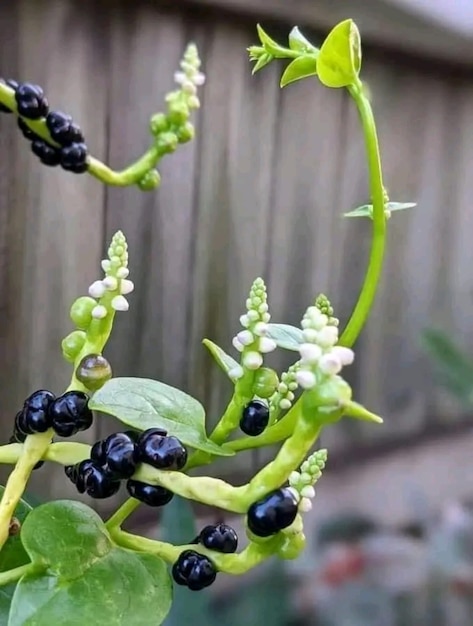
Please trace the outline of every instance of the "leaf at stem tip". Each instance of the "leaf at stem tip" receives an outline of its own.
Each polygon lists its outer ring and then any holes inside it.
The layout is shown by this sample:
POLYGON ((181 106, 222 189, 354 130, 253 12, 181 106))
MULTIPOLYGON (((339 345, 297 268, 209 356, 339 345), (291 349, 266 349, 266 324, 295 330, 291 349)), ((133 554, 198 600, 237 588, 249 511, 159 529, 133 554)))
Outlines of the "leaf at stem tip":
POLYGON ((280 87, 284 87, 289 84, 298 80, 308 77, 313 76, 317 74, 317 56, 313 54, 307 54, 294 59, 286 68, 280 80, 280 87))
POLYGON ((346 87, 355 83, 358 77, 361 66, 361 46, 360 35, 357 27, 353 20, 349 19, 336 25, 328 35, 321 47, 318 59, 318 73, 320 81, 327 87, 336 88, 346 87))
POLYGON ((289 35, 289 48, 292 50, 303 53, 308 52, 318 52, 318 50, 301 32, 297 26, 294 26, 289 35))
POLYGON ((371 412, 361 405, 356 402, 352 401, 347 401, 344 405, 343 411, 344 415, 350 417, 361 420, 373 422, 379 424, 383 424, 383 419, 379 416, 371 412))
MULTIPOLYGON (((373 215, 373 205, 367 204, 359 207, 349 212, 343 214, 344 217, 367 217, 372 219, 373 215)), ((396 211, 404 210, 416 207, 418 203, 407 202, 409 203, 389 202, 385 206, 385 210, 389 212, 396 211)))
POLYGON ((18 583, 13 599, 8 624, 12 626, 31 624, 46 626, 63 623, 66 615, 68 626, 81 626, 85 624, 100 624, 138 626, 145 624, 160 626, 171 607, 172 587, 166 564, 160 558, 123 549, 113 544, 103 522, 97 514, 83 503, 70 501, 55 501, 42 505, 31 512, 24 524, 22 536, 25 547, 33 563, 39 563, 48 569, 43 573, 25 575, 18 583))
POLYGON ((257 30, 260 41, 267 53, 269 53, 275 58, 287 58, 287 50, 282 46, 281 46, 266 33, 259 23, 257 26, 257 30))
POLYGON ((208 439, 205 430, 205 412, 203 406, 195 399, 179 389, 151 379, 125 377, 111 379, 98 391, 94 394, 89 402, 89 408, 114 416, 124 424, 142 431, 151 428, 157 427, 162 428, 178 438, 185 444, 189 446, 217 456, 232 456, 234 452, 223 446, 219 446, 208 439))
POLYGON ((302 329, 286 324, 269 323, 267 330, 267 336, 275 341, 280 348, 293 351, 298 351, 301 343, 304 343, 303 334, 302 329))
POLYGON ((208 339, 204 339, 203 343, 209 351, 217 363, 224 372, 228 375, 228 373, 238 367, 239 367, 239 363, 229 355, 225 351, 212 341, 208 339))

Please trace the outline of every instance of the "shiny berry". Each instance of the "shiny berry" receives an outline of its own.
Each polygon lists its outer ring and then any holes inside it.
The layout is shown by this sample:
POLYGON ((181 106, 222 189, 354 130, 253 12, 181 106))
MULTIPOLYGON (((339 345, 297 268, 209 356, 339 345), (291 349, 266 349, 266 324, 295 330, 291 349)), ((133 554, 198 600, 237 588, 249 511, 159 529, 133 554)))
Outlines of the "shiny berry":
POLYGON ((73 123, 71 116, 59 111, 50 111, 46 118, 46 125, 53 140, 62 146, 67 146, 73 143, 81 143, 85 140, 79 127, 73 123))
POLYGON ((87 157, 88 153, 86 144, 79 142, 81 143, 73 143, 67 146, 64 146, 60 151, 60 163, 63 169, 76 173, 84 173, 87 169, 87 157))
POLYGON ((110 363, 101 354, 90 354, 83 357, 77 367, 75 374, 77 379, 89 390, 95 391, 101 388, 112 376, 112 371, 110 363))
MULTIPOLYGON (((10 79, 5 81, 2 79, 0 79, 0 82, 5 84, 11 88, 15 90, 18 86, 18 83, 15 81, 10 79)), ((12 111, 12 110, 3 104, 0 103, 0 112, 9 113, 13 112, 12 111)))
POLYGON ((137 464, 137 457, 136 446, 133 440, 125 433, 117 433, 109 436, 105 441, 103 447, 103 451, 105 458, 106 466, 106 470, 109 475, 115 479, 123 479, 130 478, 135 472, 137 464))
POLYGON ((34 139, 31 144, 31 149, 34 154, 39 158, 42 164, 53 167, 59 165, 60 161, 60 154, 58 150, 50 145, 42 139, 34 139))
POLYGON ((75 484, 77 483, 79 474, 78 475, 78 470, 79 464, 75 464, 77 465, 73 465, 65 466, 64 469, 66 476, 75 484))
POLYGON ((137 442, 138 450, 139 460, 152 466, 158 469, 167 470, 179 470, 183 468, 187 461, 187 450, 179 440, 173 436, 166 436, 158 433, 148 434, 146 430, 137 442))
POLYGON ((49 407, 49 415, 51 420, 52 426, 57 434, 62 437, 69 437, 80 431, 86 430, 92 425, 93 419, 92 411, 88 407, 88 396, 84 393, 80 391, 69 391, 56 399, 49 407))
POLYGON ((161 428, 150 428, 140 433, 139 436, 138 441, 140 445, 143 445, 147 439, 156 435, 159 435, 164 437, 167 435, 167 431, 161 428))
POLYGON ((264 432, 269 422, 269 409, 266 403, 257 400, 253 400, 244 408, 241 420, 240 421, 240 429, 246 434, 250 436, 257 436, 264 432))
POLYGON ((215 581, 217 572, 215 567, 211 561, 205 556, 198 553, 192 550, 186 550, 180 554, 179 558, 174 564, 172 568, 172 575, 175 582, 180 585, 187 586, 190 590, 197 591, 209 586, 215 581))
POLYGON ((45 432, 51 427, 51 421, 49 415, 49 409, 55 397, 51 392, 44 390, 39 390, 31 394, 26 400, 22 412, 18 414, 15 419, 15 428, 18 432, 26 435, 31 434, 45 432))
POLYGON ((25 400, 24 404, 24 408, 43 410, 45 411, 49 409, 50 406, 55 399, 55 395, 51 392, 46 390, 38 390, 33 393, 25 400))
POLYGON ((238 545, 238 537, 234 529, 225 524, 219 524, 217 525, 211 525, 204 527, 199 536, 198 541, 208 549, 223 553, 232 553, 236 552, 238 545))
POLYGON ((100 440, 93 444, 91 449, 90 456, 91 460, 100 465, 106 465, 105 440, 100 440))
POLYGON ((27 83, 20 83, 15 92, 15 97, 17 104, 18 113, 25 118, 35 120, 47 115, 48 111, 48 103, 40 86, 27 83))
POLYGON ((249 509, 247 515, 247 522, 249 530, 256 536, 265 537, 270 536, 291 525, 295 519, 298 511, 298 501, 295 494, 292 489, 285 487, 276 490, 270 493, 260 500, 252 504, 249 509))
POLYGON ((38 139, 40 138, 30 129, 22 118, 18 118, 17 120, 17 124, 20 130, 25 138, 31 141, 38 139))
POLYGON ((152 507, 157 507, 166 505, 172 500, 174 493, 160 486, 150 485, 130 478, 125 485, 130 496, 152 507))
POLYGON ((86 493, 91 497, 97 499, 102 499, 110 497, 118 492, 120 485, 120 481, 111 480, 104 470, 90 460, 80 462, 76 469, 69 470, 71 479, 75 483, 77 488, 80 493, 86 493))

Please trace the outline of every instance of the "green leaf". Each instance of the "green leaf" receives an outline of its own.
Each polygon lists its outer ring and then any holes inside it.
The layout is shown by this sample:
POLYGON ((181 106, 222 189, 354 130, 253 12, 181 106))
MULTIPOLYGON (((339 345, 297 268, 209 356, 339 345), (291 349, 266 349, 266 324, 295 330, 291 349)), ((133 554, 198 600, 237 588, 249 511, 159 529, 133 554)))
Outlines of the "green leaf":
POLYGON ((69 501, 57 501, 41 505, 30 514, 23 527, 22 536, 25 547, 32 561, 48 567, 45 574, 25 575, 18 584, 12 602, 9 626, 48 626, 65 623, 69 626, 82 626, 86 624, 106 624, 110 626, 143 626, 160 626, 171 607, 172 587, 166 564, 159 558, 119 548, 112 543, 103 523, 94 511, 82 503, 69 501))
POLYGON ((304 342, 303 333, 301 329, 285 324, 277 324, 269 323, 267 331, 267 336, 275 341, 279 347, 293 351, 298 351, 300 344, 304 342))
MULTIPOLYGON (((359 207, 347 213, 343 214, 344 217, 367 217, 371 219, 373 218, 373 205, 367 204, 359 207)), ((413 202, 406 203, 392 202, 388 202, 385 206, 385 210, 389 212, 396 211, 404 210, 416 207, 418 203, 411 203, 413 202)))
MULTIPOLYGON (((10 536, 0 552, 0 571, 6 571, 28 563, 30 560, 23 546, 19 534, 10 536)), ((17 584, 10 584, 0 588, 0 624, 7 624, 12 598, 17 584)), ((22 524, 32 509, 32 508, 25 500, 21 499, 14 513, 14 517, 22 524)), ((0 485, 0 499, 3 495, 4 487, 0 485)))
POLYGON ((361 65, 361 47, 359 31, 355 23, 350 18, 335 26, 322 44, 318 58, 318 73, 320 81, 327 87, 336 88, 346 87, 355 83, 358 77, 361 65))
POLYGON ((180 390, 155 380, 139 378, 113 378, 94 394, 89 402, 89 408, 114 416, 123 423, 139 430, 144 430, 154 427, 163 428, 178 438, 185 444, 214 455, 225 456, 232 456, 234 452, 226 448, 213 443, 207 437, 205 430, 205 411, 201 404, 195 399, 180 390))
POLYGON ((229 355, 221 348, 216 344, 210 340, 204 338, 203 343, 209 351, 217 363, 223 371, 227 374, 235 368, 239 367, 239 363, 229 355))
POLYGON ((281 46, 267 34, 259 24, 257 24, 257 30, 260 41, 266 51, 271 54, 275 58, 285 58, 288 56, 287 51, 283 46, 281 46))
POLYGON ((303 53, 307 52, 309 53, 318 52, 318 48, 315 47, 301 32, 297 26, 294 26, 289 35, 289 48, 292 50, 303 53))
POLYGON ((344 405, 343 409, 344 415, 350 417, 361 420, 373 422, 379 424, 383 424, 383 419, 377 415, 373 413, 368 410, 363 406, 353 401, 349 401, 344 405))
POLYGON ((304 78, 316 75, 317 73, 317 56, 313 54, 311 55, 305 55, 297 58, 290 63, 286 68, 280 80, 280 86, 283 87, 291 83, 304 78))

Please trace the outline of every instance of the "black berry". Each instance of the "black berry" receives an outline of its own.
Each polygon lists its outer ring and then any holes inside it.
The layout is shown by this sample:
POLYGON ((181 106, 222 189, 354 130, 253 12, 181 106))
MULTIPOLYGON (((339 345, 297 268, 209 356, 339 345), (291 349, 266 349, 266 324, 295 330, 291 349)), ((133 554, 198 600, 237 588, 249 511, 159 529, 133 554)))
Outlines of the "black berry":
MULTIPOLYGON (((11 79, 5 81, 1 78, 0 81, 8 86, 13 89, 16 90, 18 86, 17 82, 11 79)), ((8 107, 1 103, 0 104, 0 112, 9 113, 13 112, 12 111, 12 110, 8 108, 8 107)))
POLYGON ((250 436, 259 436, 266 428, 269 421, 269 409, 266 403, 257 400, 253 400, 244 408, 241 420, 240 421, 240 429, 246 434, 250 436))
POLYGON ((75 466, 68 466, 65 470, 67 475, 76 486, 79 493, 86 493, 91 497, 97 499, 102 499, 110 497, 118 492, 120 486, 120 482, 111 479, 103 469, 90 460, 85 460, 75 466))
POLYGON ((29 140, 32 141, 36 139, 39 139, 37 135, 30 129, 22 118, 18 118, 17 121, 18 126, 24 137, 29 140))
POLYGON ((187 586, 190 590, 197 591, 209 586, 215 581, 217 572, 212 562, 205 556, 191 550, 186 550, 180 554, 179 558, 174 564, 172 568, 172 575, 175 582, 180 585, 187 586))
POLYGON ((247 514, 247 522, 249 530, 255 535, 262 537, 268 537, 291 525, 296 517, 298 509, 298 501, 292 489, 285 487, 276 490, 251 505, 247 514))
POLYGON ((106 465, 105 440, 100 440, 93 444, 90 454, 91 460, 95 462, 100 465, 106 465))
POLYGON ((88 396, 84 393, 80 391, 69 391, 56 399, 49 407, 49 414, 52 426, 57 434, 62 437, 69 437, 80 431, 86 430, 92 425, 93 419, 93 415, 87 404, 88 400, 88 396))
POLYGON ((86 171, 88 166, 87 163, 87 156, 88 154, 87 147, 84 143, 81 142, 77 143, 73 143, 67 146, 64 146, 60 151, 60 162, 63 169, 76 173, 82 173, 86 171))
POLYGON ((152 466, 158 469, 169 470, 179 470, 183 468, 187 461, 187 450, 180 441, 176 437, 163 435, 158 432, 151 433, 144 431, 137 444, 138 450, 139 460, 152 466))
POLYGON ((17 87, 15 93, 15 97, 17 104, 18 114, 26 118, 35 120, 46 116, 48 112, 48 103, 44 95, 42 88, 37 85, 26 83, 20 83, 17 87))
POLYGON ((33 153, 37 156, 44 165, 51 166, 55 166, 59 165, 61 158, 59 150, 51 146, 45 141, 43 139, 37 138, 32 141, 31 145, 31 149, 33 153))
POLYGON ((106 465, 106 470, 109 475, 115 479, 124 479, 129 478, 134 474, 137 464, 137 453, 134 441, 125 433, 118 433, 110 435, 105 441, 102 450, 106 465))
POLYGON ((26 435, 45 432, 51 427, 51 421, 49 415, 49 409, 55 397, 51 392, 44 390, 38 390, 29 396, 26 400, 22 411, 18 413, 15 419, 15 429, 18 433, 26 435))
POLYGON ((73 123, 71 116, 59 111, 50 111, 46 118, 46 124, 52 139, 62 146, 68 146, 74 143, 84 143, 84 138, 81 130, 77 125, 73 123))
POLYGON ((172 499, 174 494, 170 491, 160 486, 151 485, 131 479, 129 479, 125 485, 130 496, 139 500, 149 506, 156 507, 163 506, 169 503, 172 499))
POLYGON ((232 553, 236 552, 238 545, 238 537, 234 529, 225 524, 219 524, 206 526, 200 533, 198 541, 208 549, 223 553, 232 553))

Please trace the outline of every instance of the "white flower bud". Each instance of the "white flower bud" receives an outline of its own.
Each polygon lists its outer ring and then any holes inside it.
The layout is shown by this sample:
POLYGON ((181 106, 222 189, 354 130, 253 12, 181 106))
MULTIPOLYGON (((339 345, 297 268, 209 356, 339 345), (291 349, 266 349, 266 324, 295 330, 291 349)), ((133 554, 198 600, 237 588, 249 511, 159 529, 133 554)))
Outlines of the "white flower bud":
POLYGON ((104 295, 106 291, 106 287, 103 283, 103 281, 97 280, 89 286, 88 292, 91 297, 96 298, 100 298, 104 295))
POLYGON ((280 399, 279 406, 281 410, 286 410, 290 409, 292 405, 290 400, 286 398, 280 399))
POLYGON ((205 74, 201 72, 197 72, 192 78, 195 85, 200 86, 202 86, 205 82, 206 78, 205 74))
POLYGON ((300 496, 299 491, 295 488, 291 486, 287 489, 292 492, 292 493, 298 502, 300 500, 300 496))
POLYGON ((129 303, 123 295, 117 295, 112 299, 111 304, 112 308, 116 311, 122 311, 120 312, 128 311, 129 307, 129 303))
POLYGON ((269 308, 267 303, 265 301, 258 306, 258 312, 262 314, 268 312, 269 308))
POLYGON ((113 276, 106 276, 103 280, 102 282, 104 286, 105 286, 107 290, 114 291, 116 290, 118 286, 118 282, 116 278, 113 276))
POLYGON ((292 402, 294 399, 295 398, 294 393, 293 393, 290 391, 288 391, 286 395, 287 399, 292 402))
POLYGON ((94 319, 102 319, 106 317, 107 315, 107 309, 102 305, 96 305, 92 310, 91 314, 94 319))
POLYGON ((313 480, 313 476, 305 470, 309 469, 307 467, 303 470, 304 465, 301 468, 302 471, 300 481, 303 485, 308 485, 312 484, 313 480))
POLYGON ((284 394, 286 394, 288 391, 288 386, 283 382, 279 383, 279 384, 277 389, 279 393, 284 394))
POLYGON ((301 322, 301 327, 303 330, 306 329, 311 328, 312 324, 310 319, 308 318, 304 318, 301 322))
POLYGON ((238 365, 228 371, 228 376, 232 379, 236 380, 240 378, 244 375, 244 371, 242 367, 238 365))
POLYGON ((258 336, 265 336, 267 332, 268 325, 264 322, 257 322, 254 327, 253 329, 253 333, 258 336))
POLYGON ((178 84, 182 85, 187 79, 186 73, 177 71, 177 72, 174 73, 174 81, 178 84))
POLYGON ((309 485, 307 485, 300 490, 300 493, 303 498, 307 498, 311 499, 315 497, 315 490, 313 486, 309 485))
POLYGON ((316 378, 314 374, 310 371, 304 370, 299 370, 296 374, 296 379, 299 385, 304 389, 309 389, 315 386, 316 382, 316 378))
POLYGON ((290 382, 288 385, 289 390, 293 392, 294 391, 298 388, 297 382, 293 381, 295 382, 290 382))
POLYGON ((299 472, 295 471, 292 471, 290 475, 288 480, 290 485, 297 488, 298 483, 299 485, 300 480, 300 476, 299 472))
POLYGON ((264 323, 269 323, 271 317, 269 313, 270 312, 266 312, 261 315, 261 318, 264 323))
POLYGON ((250 370, 255 370, 262 366, 263 358, 260 353, 254 351, 246 353, 243 357, 243 363, 246 368, 250 370))
POLYGON ((339 358, 335 354, 329 353, 322 356, 319 362, 318 366, 322 373, 329 375, 335 375, 339 373, 342 368, 342 364, 339 358))
POLYGON ((122 279, 120 283, 120 293, 123 295, 127 295, 133 292, 134 288, 134 284, 131 280, 123 279, 122 279))
POLYGON ((238 341, 244 346, 247 346, 252 344, 255 340, 255 339, 251 331, 247 330, 245 330, 238 333, 237 336, 238 341))
POLYGON ((247 309, 250 310, 253 308, 253 302, 251 298, 247 298, 246 302, 245 303, 247 309))
POLYGON ((277 344, 276 343, 273 339, 266 337, 261 337, 259 340, 259 348, 260 352, 264 353, 268 353, 273 351, 277 348, 277 344))
POLYGON ((302 498, 299 504, 298 508, 300 512, 305 513, 310 512, 312 509, 312 502, 310 499, 306 498, 302 498))
POLYGON ((245 314, 245 315, 240 316, 239 320, 241 325, 245 328, 248 328, 249 324, 250 326, 250 321, 249 317, 245 314))
POLYGON ((237 337, 234 337, 232 341, 232 343, 234 347, 237 351, 242 352, 244 348, 243 344, 241 343, 237 337))
POLYGON ((111 263, 109 259, 105 259, 101 261, 101 266, 104 272, 109 272, 111 269, 111 263))
POLYGON ((129 273, 129 269, 125 267, 119 267, 116 273, 118 279, 125 279, 128 277, 129 273))
POLYGON ((323 348, 329 348, 333 346, 337 343, 338 339, 338 328, 334 326, 326 326, 318 332, 318 336, 317 343, 323 348))
POLYGON ((308 343, 304 343, 299 346, 299 351, 301 358, 302 363, 311 365, 317 363, 317 362, 322 354, 322 349, 316 344, 308 343))
POLYGON ((303 330, 303 337, 306 342, 311 343, 316 343, 318 338, 318 332, 312 328, 308 328, 303 330))
POLYGON ((336 355, 344 366, 352 364, 354 360, 355 355, 353 351, 349 348, 342 346, 334 346, 331 351, 331 353, 336 355))
POLYGON ((251 309, 251 310, 248 311, 247 316, 251 323, 252 322, 256 322, 259 318, 257 311, 251 309))

